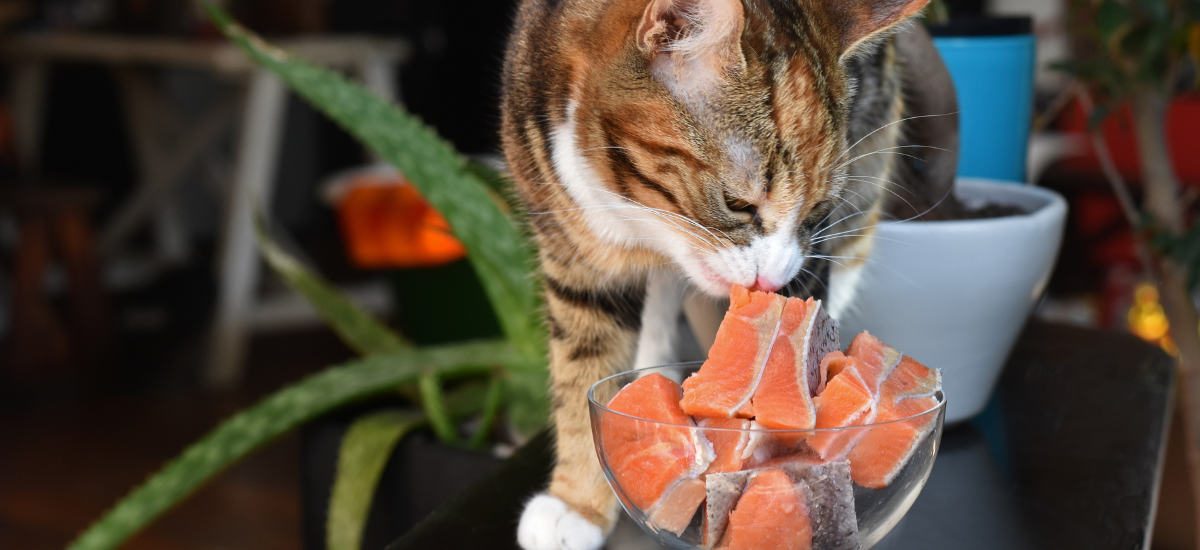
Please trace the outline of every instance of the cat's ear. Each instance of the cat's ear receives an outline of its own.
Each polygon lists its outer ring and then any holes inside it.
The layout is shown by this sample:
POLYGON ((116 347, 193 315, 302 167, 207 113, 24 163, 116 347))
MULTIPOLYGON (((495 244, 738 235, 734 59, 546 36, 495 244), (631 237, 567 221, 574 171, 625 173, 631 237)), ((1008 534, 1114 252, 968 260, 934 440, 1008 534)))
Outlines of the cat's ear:
POLYGON ((840 27, 843 53, 853 52, 859 45, 907 20, 916 14, 928 4, 930 0, 823 0, 834 24, 840 27))
POLYGON ((717 66, 740 62, 740 37, 744 23, 744 12, 741 0, 650 0, 643 15, 637 36, 638 45, 643 51, 653 54, 668 52, 717 66))

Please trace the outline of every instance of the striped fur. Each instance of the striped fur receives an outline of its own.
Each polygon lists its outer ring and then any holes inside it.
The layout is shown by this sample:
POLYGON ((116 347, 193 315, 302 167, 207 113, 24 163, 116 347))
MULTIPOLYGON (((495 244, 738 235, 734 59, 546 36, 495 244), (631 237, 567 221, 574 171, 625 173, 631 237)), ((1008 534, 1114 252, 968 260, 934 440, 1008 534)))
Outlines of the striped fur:
POLYGON ((822 294, 829 263, 811 256, 858 256, 868 252, 854 235, 876 222, 895 155, 866 155, 897 143, 904 104, 893 41, 882 34, 920 9, 928 0, 524 0, 505 61, 502 133, 504 152, 537 239, 545 282, 558 459, 548 492, 602 531, 610 528, 616 515, 615 500, 596 464, 585 398, 586 389, 599 378, 630 366, 634 358, 649 276, 655 269, 677 269, 698 289, 714 295, 726 295, 731 284, 800 292, 822 294))

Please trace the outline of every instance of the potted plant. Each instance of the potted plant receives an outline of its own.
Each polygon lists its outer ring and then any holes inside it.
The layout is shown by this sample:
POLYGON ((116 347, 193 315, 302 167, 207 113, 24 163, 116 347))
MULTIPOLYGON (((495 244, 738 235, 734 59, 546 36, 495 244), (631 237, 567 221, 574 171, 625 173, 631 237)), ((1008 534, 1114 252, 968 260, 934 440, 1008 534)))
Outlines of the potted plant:
POLYGON ((231 20, 220 8, 207 3, 208 14, 234 43, 402 172, 426 200, 444 216, 465 248, 504 337, 420 347, 391 331, 350 304, 260 230, 260 248, 268 264, 294 289, 304 295, 345 342, 363 355, 361 359, 320 372, 271 395, 217 427, 125 497, 70 545, 73 550, 115 548, 225 468, 282 434, 345 407, 383 398, 348 417, 346 435, 341 437, 326 539, 330 548, 358 550, 375 488, 398 441, 419 426, 429 426, 439 439, 455 446, 481 446, 503 416, 503 433, 514 434, 518 440, 531 436, 544 426, 547 411, 546 336, 541 320, 537 281, 528 275, 533 271, 533 252, 517 225, 489 193, 489 179, 412 116, 337 75, 307 64, 269 45, 231 20))
POLYGON ((1054 191, 994 180, 959 179, 955 187, 956 198, 966 207, 954 220, 885 222, 875 229, 873 250, 863 268, 858 292, 841 320, 844 336, 867 330, 929 366, 941 369, 947 401, 946 423, 964 422, 984 410, 1012 347, 1050 278, 1057 257, 1067 213, 1066 201, 1054 191))
MULTIPOLYGON (((907 153, 926 161, 936 154, 937 169, 924 171, 925 184, 948 191, 940 204, 915 208, 907 203, 908 195, 892 200, 893 221, 885 221, 873 229, 871 251, 856 273, 842 265, 833 265, 830 293, 837 296, 843 280, 858 280, 852 302, 839 312, 843 334, 852 335, 866 330, 929 365, 943 370, 947 406, 946 423, 959 423, 978 415, 988 402, 1010 350, 1049 279, 1058 252, 1067 211, 1065 201, 1054 192, 1014 183, 1023 182, 1032 98, 1032 48, 1011 60, 1013 45, 1001 39, 999 52, 975 43, 976 37, 954 38, 968 43, 949 52, 935 35, 935 51, 922 54, 923 59, 952 56, 945 70, 934 70, 935 63, 923 63, 919 77, 924 85, 946 96, 939 105, 921 105, 927 118, 911 121, 942 120, 935 132, 921 127, 910 133, 916 148, 907 153), (993 61, 1002 65, 1002 72, 1021 65, 1028 74, 1012 87, 998 86, 1010 95, 995 99, 996 106, 979 105, 984 98, 971 96, 987 83, 969 81, 966 93, 944 93, 958 87, 955 65, 983 64, 987 69, 993 61), (970 117, 993 108, 1012 120, 995 137, 967 124, 987 119, 970 117), (963 166, 972 147, 987 151, 997 140, 1007 140, 993 156, 981 155, 972 169, 963 166), (992 175, 992 179, 954 178, 973 169, 992 175), (953 116, 934 116, 961 112, 961 131, 953 116)), ((974 20, 979 27, 991 26, 986 20, 974 20)))

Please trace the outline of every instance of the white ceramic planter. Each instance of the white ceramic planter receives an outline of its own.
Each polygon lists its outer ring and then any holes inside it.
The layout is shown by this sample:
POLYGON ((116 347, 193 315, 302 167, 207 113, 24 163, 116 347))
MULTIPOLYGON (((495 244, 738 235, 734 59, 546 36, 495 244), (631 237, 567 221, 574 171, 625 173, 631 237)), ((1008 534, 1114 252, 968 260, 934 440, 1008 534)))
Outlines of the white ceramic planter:
POLYGON ((967 204, 990 202, 1020 206, 1031 214, 979 220, 891 223, 880 226, 853 303, 841 316, 843 343, 865 329, 898 350, 929 366, 942 369, 947 406, 946 423, 964 422, 983 410, 1021 328, 1049 280, 1059 250, 1067 209, 1066 201, 1057 193, 1037 187, 983 180, 962 179, 957 182, 956 195, 967 204))

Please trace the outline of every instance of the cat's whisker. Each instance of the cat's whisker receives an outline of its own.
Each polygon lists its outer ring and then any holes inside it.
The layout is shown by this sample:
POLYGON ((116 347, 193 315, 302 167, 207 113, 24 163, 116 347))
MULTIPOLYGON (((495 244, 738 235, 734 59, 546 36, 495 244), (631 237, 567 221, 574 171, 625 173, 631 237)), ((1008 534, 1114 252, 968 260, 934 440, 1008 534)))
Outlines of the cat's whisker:
MULTIPOLYGON (((860 215, 862 214, 862 210, 852 203, 847 199, 839 197, 842 201, 838 205, 830 209, 826 216, 816 224, 817 228, 821 226, 832 216, 839 211, 840 207, 845 204, 855 207, 860 215)), ((814 236, 818 234, 848 218, 844 218, 820 230, 814 236)))
MULTIPOLYGON (((672 225, 668 225, 662 221, 635 217, 620 217, 614 221, 637 221, 654 225, 668 229, 673 227, 682 231, 688 235, 694 238, 702 244, 708 247, 706 250, 689 243, 685 245, 703 253, 708 253, 717 249, 700 235, 689 231, 668 220, 666 222, 672 225)), ((655 240, 662 240, 666 242, 671 242, 661 239, 652 239, 655 240)))
MULTIPOLYGON (((684 221, 706 232, 719 243, 721 239, 710 228, 699 223, 692 219, 674 212, 645 205, 633 199, 612 191, 598 187, 590 186, 586 188, 608 194, 630 203, 632 205, 619 205, 625 207, 635 207, 656 215, 664 215, 674 217, 684 221)), ((718 229, 726 239, 731 240, 729 236, 722 231, 718 229)), ((715 246, 712 242, 708 244, 715 246)), ((547 182, 547 184, 555 184, 547 182)))
MULTIPOLYGON (((842 257, 834 256, 823 256, 813 255, 808 257, 819 259, 824 259, 832 263, 836 263, 844 268, 849 269, 848 267, 843 264, 829 260, 828 258, 848 258, 857 259, 869 264, 875 265, 886 269, 896 276, 902 279, 911 285, 917 286, 915 282, 910 278, 894 268, 884 263, 879 262, 869 258, 842 257)), ((880 239, 895 242, 900 242, 889 239, 880 239)))
MULTIPOLYGON (((638 238, 633 238, 627 239, 633 241, 650 241, 665 242, 673 244, 676 242, 666 239, 660 239, 644 237, 640 237, 638 238)), ((691 245, 685 245, 699 252, 703 253, 707 253, 708 251, 699 248, 691 245)))
POLYGON ((810 243, 813 246, 827 242, 832 242, 841 239, 847 239, 865 237, 869 237, 874 240, 882 241, 907 245, 912 244, 908 242, 879 236, 875 234, 867 233, 854 235, 844 235, 810 243))
POLYGON ((719 237, 712 233, 712 229, 716 229, 719 232, 728 240, 733 240, 725 232, 717 228, 712 228, 699 223, 692 219, 677 213, 665 210, 655 209, 665 214, 679 218, 703 230, 719 241, 719 237))
POLYGON ((809 242, 814 245, 829 241, 835 238, 842 237, 858 237, 870 235, 870 231, 886 224, 875 224, 867 226, 848 230, 824 236, 818 239, 813 239, 809 242))
MULTIPOLYGON (((603 188, 591 186, 586 186, 586 188, 611 195, 631 204, 597 205, 620 208, 632 208, 644 211, 660 218, 666 219, 665 215, 669 215, 688 222, 707 232, 719 243, 720 239, 704 226, 684 216, 666 210, 650 207, 630 198, 603 188)), ((672 222, 673 226, 703 241, 709 246, 715 249, 716 244, 672 222)), ((551 182, 542 182, 541 185, 562 185, 561 183, 551 182)))
POLYGON ((921 115, 906 117, 886 124, 872 131, 861 138, 848 148, 834 160, 838 160, 843 156, 847 154, 864 141, 880 131, 897 124, 919 119, 957 115, 958 111, 954 113, 937 114, 925 115, 921 115))
MULTIPOLYGON (((812 241, 813 245, 830 240, 830 238, 855 232, 869 230, 878 227, 886 225, 911 221, 918 219, 939 207, 941 203, 945 201, 953 191, 950 189, 935 203, 925 210, 911 217, 899 220, 893 220, 886 223, 876 224, 869 226, 845 231, 836 234, 828 235, 824 238, 812 241)), ((830 225, 814 234, 814 237, 825 231, 850 218, 858 214, 852 214, 830 225)), ((911 204, 909 206, 916 210, 911 204)))
MULTIPOLYGON (((860 210, 854 213, 851 213, 815 232, 811 237, 814 238, 819 236, 826 231, 836 228, 840 224, 855 217, 866 216, 877 213, 882 214, 882 211, 875 209, 870 209, 868 210, 860 210)), ((849 230, 847 231, 855 231, 862 228, 858 228, 849 230)))
POLYGON ((907 157, 919 161, 924 160, 919 157, 907 153, 884 150, 881 150, 868 153, 865 153, 854 158, 846 161, 842 164, 836 167, 835 170, 844 168, 853 163, 867 157, 879 154, 886 154, 907 157))
MULTIPOLYGON (((800 271, 808 275, 815 281, 828 291, 828 287, 824 281, 815 273, 801 266, 800 271)), ((812 294, 811 289, 807 284, 804 284, 806 292, 810 295, 812 294)))
POLYGON ((630 151, 634 151, 631 149, 626 147, 616 146, 599 146, 581 150, 580 149, 579 153, 584 153, 596 150, 607 149, 621 150, 630 151))
MULTIPOLYGON (((681 219, 685 221, 691 221, 685 217, 677 215, 671 212, 650 207, 642 207, 649 213, 671 224, 682 231, 702 241, 707 245, 715 250, 717 245, 701 235, 684 227, 673 221, 672 216, 676 219, 681 219)), ((709 235, 719 243, 719 238, 709 232, 709 235)), ((704 226, 700 226, 702 230, 704 226)))
MULTIPOLYGON (((858 212, 863 212, 862 208, 851 200, 843 199, 843 202, 833 209, 836 210, 844 205, 854 208, 858 212)), ((854 190, 848 188, 843 190, 852 193, 865 203, 869 204, 871 201, 861 194, 854 190)), ((822 220, 823 223, 825 220, 822 220)))
POLYGON ((901 185, 896 181, 881 177, 863 174, 847 174, 845 178, 864 178, 878 181, 889 184, 914 196, 916 196, 916 194, 913 190, 909 189, 905 186, 901 185))
POLYGON ((873 185, 886 192, 889 193, 906 204, 909 208, 915 211, 916 207, 912 205, 912 203, 897 193, 888 186, 872 181, 855 177, 851 177, 850 180, 865 184, 873 185))
POLYGON ((950 153, 954 153, 954 151, 939 147, 933 146, 914 144, 909 144, 905 145, 897 145, 883 148, 867 153, 863 153, 856 157, 838 164, 835 169, 844 167, 862 158, 875 154, 885 152, 891 152, 902 149, 908 149, 912 148, 919 149, 930 149, 950 153))

